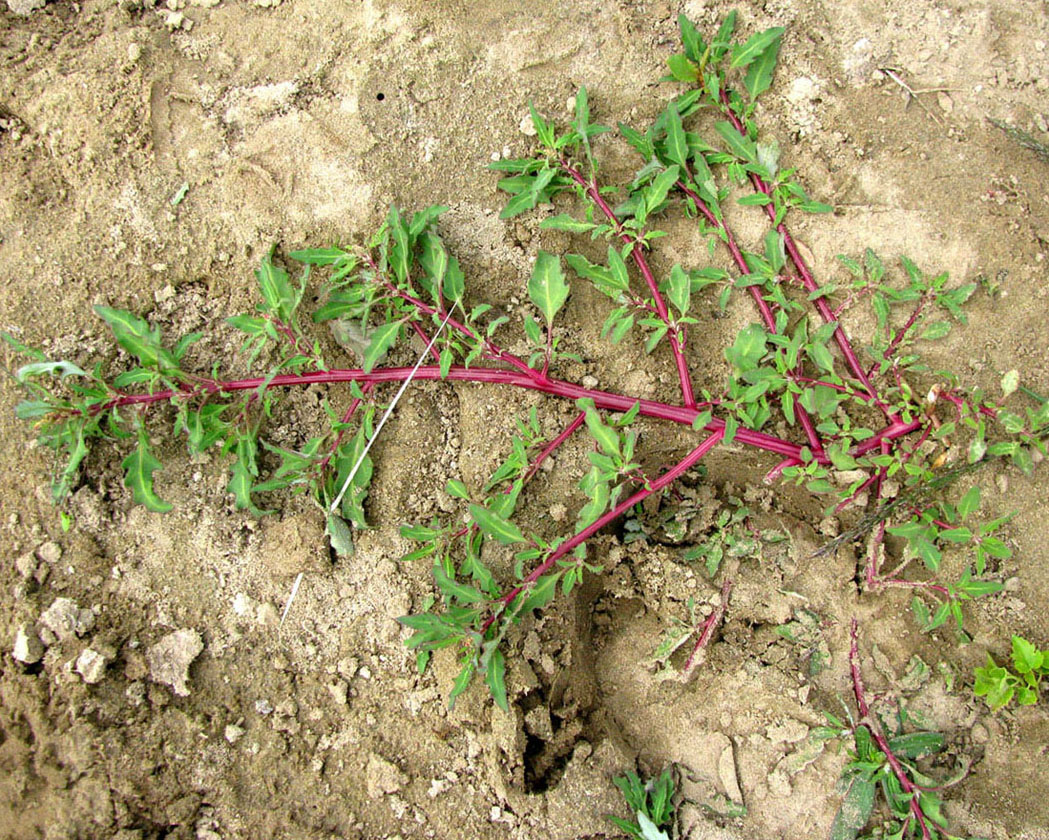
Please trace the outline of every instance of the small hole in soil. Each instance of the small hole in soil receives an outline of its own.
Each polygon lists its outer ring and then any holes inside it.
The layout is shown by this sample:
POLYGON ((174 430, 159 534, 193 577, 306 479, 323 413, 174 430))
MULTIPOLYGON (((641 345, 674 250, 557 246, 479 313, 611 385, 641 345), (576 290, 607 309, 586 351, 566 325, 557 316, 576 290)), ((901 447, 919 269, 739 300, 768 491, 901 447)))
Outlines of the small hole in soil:
POLYGON ((383 101, 385 98, 385 94, 381 92, 380 92, 376 94, 376 99, 379 101, 383 101))

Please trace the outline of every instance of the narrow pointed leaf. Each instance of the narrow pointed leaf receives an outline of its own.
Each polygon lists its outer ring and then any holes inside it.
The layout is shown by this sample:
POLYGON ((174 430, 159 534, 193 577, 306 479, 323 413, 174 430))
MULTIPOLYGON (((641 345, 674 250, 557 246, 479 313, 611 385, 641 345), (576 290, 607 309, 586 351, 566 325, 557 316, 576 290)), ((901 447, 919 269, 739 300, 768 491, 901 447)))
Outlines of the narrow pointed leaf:
POLYGON ((135 503, 143 505, 151 511, 163 513, 172 510, 172 505, 164 501, 155 493, 153 483, 153 473, 162 469, 162 465, 151 452, 148 437, 145 431, 140 429, 136 449, 123 460, 122 465, 125 472, 124 484, 132 490, 135 503))
POLYGON ((666 111, 667 138, 666 145, 666 155, 669 160, 684 169, 689 157, 689 148, 679 112, 675 103, 671 101, 668 105, 666 111))
POLYGON ((508 711, 508 703, 505 679, 505 662, 504 655, 498 647, 492 649, 488 657, 486 672, 486 681, 493 698, 497 706, 504 711, 508 711))
POLYGON ((486 508, 472 503, 469 507, 471 517, 480 529, 486 534, 492 537, 502 544, 507 545, 526 541, 525 537, 517 526, 508 520, 486 508))
POLYGON ((725 141, 731 153, 737 157, 747 162, 753 163, 757 161, 757 149, 755 143, 749 137, 745 137, 730 123, 726 121, 718 121, 715 125, 715 129, 725 141))
POLYGON ((565 281, 559 257, 541 250, 538 255, 528 286, 529 298, 544 315, 549 326, 554 318, 567 299, 569 288, 565 281))
POLYGON ((759 58, 772 44, 781 39, 784 32, 784 27, 774 27, 754 35, 745 44, 734 47, 730 66, 734 68, 746 67, 759 58))
POLYGON ((396 341, 401 327, 400 322, 381 324, 373 330, 370 336, 370 341, 363 358, 363 368, 366 373, 371 371, 374 367, 386 354, 396 341))

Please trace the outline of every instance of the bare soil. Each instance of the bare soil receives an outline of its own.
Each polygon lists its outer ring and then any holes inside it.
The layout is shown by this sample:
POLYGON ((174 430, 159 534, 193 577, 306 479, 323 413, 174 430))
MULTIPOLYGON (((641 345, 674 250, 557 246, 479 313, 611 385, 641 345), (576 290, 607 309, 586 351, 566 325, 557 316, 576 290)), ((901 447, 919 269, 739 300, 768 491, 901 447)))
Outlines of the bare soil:
MULTIPOLYGON (((590 549, 606 570, 511 639, 511 713, 498 712, 479 685, 446 710, 455 662, 442 656, 419 677, 396 621, 432 591, 427 564, 403 565, 399 525, 438 514, 448 477, 476 487, 507 451, 515 414, 539 404, 549 431, 560 429, 572 408, 496 389, 433 383, 411 388, 378 446, 369 517, 352 562, 331 563, 317 512, 292 499, 261 521, 233 509, 221 463, 190 461, 178 441, 159 442, 162 494, 177 506, 164 517, 133 507, 120 478, 116 445, 93 453, 70 505, 75 524, 67 534, 47 496, 49 462, 12 411, 21 394, 9 378, 0 379, 0 559, 0 838, 570 838, 616 836, 605 814, 626 814, 612 777, 677 763, 685 795, 682 836, 693 838, 825 838, 840 801, 835 785, 845 756, 811 748, 808 731, 849 700, 847 622, 860 617, 869 689, 905 699, 973 771, 946 795, 954 833, 991 838, 1049 838, 1049 718, 1044 705, 991 716, 968 688, 987 651, 1003 659, 1012 632, 1049 644, 1049 578, 1043 469, 1032 480, 1007 470, 982 475, 989 516, 1013 512, 1006 592, 966 608, 972 644, 917 630, 904 592, 858 593, 854 555, 809 559, 821 541, 819 505, 790 491, 770 495, 760 481, 771 464, 754 455, 722 452, 688 482, 690 534, 701 537, 729 496, 746 497, 760 524, 790 537, 731 569, 737 583, 725 625, 693 683, 665 680, 649 660, 663 628, 687 616, 686 601, 714 602, 717 589, 671 545, 628 543, 606 533, 590 549), (28 668, 10 656, 18 626, 35 625, 59 597, 75 602, 74 625, 28 668), (798 644, 775 633, 807 610, 819 619, 798 644), (86 647, 105 656, 105 670, 90 684, 76 667, 86 647), (297 573, 306 573, 288 622, 277 624, 297 573), (154 659, 162 641, 175 659, 161 683, 154 659), (915 678, 915 656, 930 670, 915 678)), ((504 225, 489 160, 530 149, 520 126, 530 97, 546 113, 567 118, 566 99, 585 83, 596 120, 645 126, 669 95, 657 82, 676 43, 679 10, 708 30, 733 5, 723 2, 475 2, 272 0, 9 2, 0 16, 0 327, 81 364, 113 360, 108 335, 90 307, 98 303, 144 311, 171 334, 214 326, 195 357, 229 359, 238 344, 221 319, 254 306, 252 272, 265 252, 351 241, 378 226, 388 206, 450 205, 440 227, 465 267, 474 296, 516 313, 534 251, 568 246, 529 217, 504 225)), ((1036 390, 1049 391, 1047 164, 986 122, 994 116, 1046 138, 1049 18, 1036 0, 739 3, 742 28, 788 27, 776 79, 758 114, 812 194, 837 210, 797 222, 820 277, 836 276, 835 253, 907 254, 927 270, 1000 283, 1000 296, 977 295, 970 322, 934 350, 931 363, 987 388, 1014 366, 1036 390), (915 101, 882 68, 921 92, 915 101)), ((599 342, 600 301, 580 291, 569 303, 567 344, 586 360, 564 373, 637 395, 675 397, 670 359, 599 342)), ((586 451, 570 443, 532 486, 525 514, 537 523, 573 513, 586 451)), ((722 349, 752 316, 744 302, 705 324, 692 364, 698 386, 716 388, 725 375, 722 349)), ((319 413, 324 392, 297 393, 268 434, 279 442, 319 413)), ((689 445, 686 433, 642 425, 647 464, 670 462, 689 445)), ((628 178, 635 164, 625 144, 609 136, 597 145, 609 179, 628 178)), ((731 222, 752 243, 765 231, 759 212, 738 207, 731 222)), ((704 258, 681 227, 668 262, 704 258)))

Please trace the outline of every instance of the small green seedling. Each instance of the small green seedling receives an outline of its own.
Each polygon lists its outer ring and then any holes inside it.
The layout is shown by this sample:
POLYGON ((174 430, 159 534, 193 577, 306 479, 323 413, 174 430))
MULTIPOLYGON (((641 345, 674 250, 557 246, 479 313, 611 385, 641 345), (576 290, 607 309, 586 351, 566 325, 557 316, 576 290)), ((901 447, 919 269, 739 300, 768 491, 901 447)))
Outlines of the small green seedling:
POLYGON ((1040 650, 1024 638, 1014 635, 1012 639, 1012 652, 1013 672, 997 664, 988 652, 986 667, 975 669, 974 695, 983 697, 993 712, 1007 706, 1015 699, 1019 705, 1033 705, 1039 701, 1042 680, 1049 675, 1049 650, 1040 650))
POLYGON ((642 782, 638 775, 632 771, 621 777, 617 777, 614 782, 623 794, 628 806, 635 816, 634 822, 614 816, 608 816, 610 820, 634 840, 670 840, 670 836, 665 829, 672 830, 674 818, 674 806, 672 802, 675 787, 671 771, 668 767, 659 777, 642 782))

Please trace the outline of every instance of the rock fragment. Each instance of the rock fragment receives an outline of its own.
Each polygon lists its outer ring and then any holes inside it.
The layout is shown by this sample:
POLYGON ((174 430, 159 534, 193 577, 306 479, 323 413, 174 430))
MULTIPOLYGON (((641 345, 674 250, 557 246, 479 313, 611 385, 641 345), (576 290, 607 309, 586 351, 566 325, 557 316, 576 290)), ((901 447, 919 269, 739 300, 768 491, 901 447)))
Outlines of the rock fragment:
POLYGON ((7 0, 7 5, 9 9, 14 15, 27 16, 44 7, 46 0, 7 0))
POLYGON ((12 653, 13 658, 17 661, 30 666, 40 661, 43 656, 45 649, 36 631, 32 626, 23 624, 19 626, 16 632, 12 653))
POLYGON ((80 675, 86 684, 97 684, 103 679, 107 663, 107 659, 104 654, 89 646, 83 650, 77 659, 75 669, 80 675))
POLYGON ((195 629, 180 629, 165 636, 158 642, 147 649, 146 658, 149 667, 151 679, 158 683, 170 686, 176 695, 188 696, 190 692, 187 682, 189 678, 188 670, 191 664, 202 651, 204 646, 200 635, 195 629))
POLYGON ((366 784, 368 796, 373 799, 400 791, 408 781, 408 777, 403 773, 392 763, 375 753, 372 753, 369 758, 366 770, 366 784))
POLYGON ((64 641, 76 636, 78 627, 84 624, 80 619, 80 609, 76 602, 69 598, 59 597, 41 614, 40 619, 42 630, 41 638, 46 644, 51 644, 57 641, 64 641))

